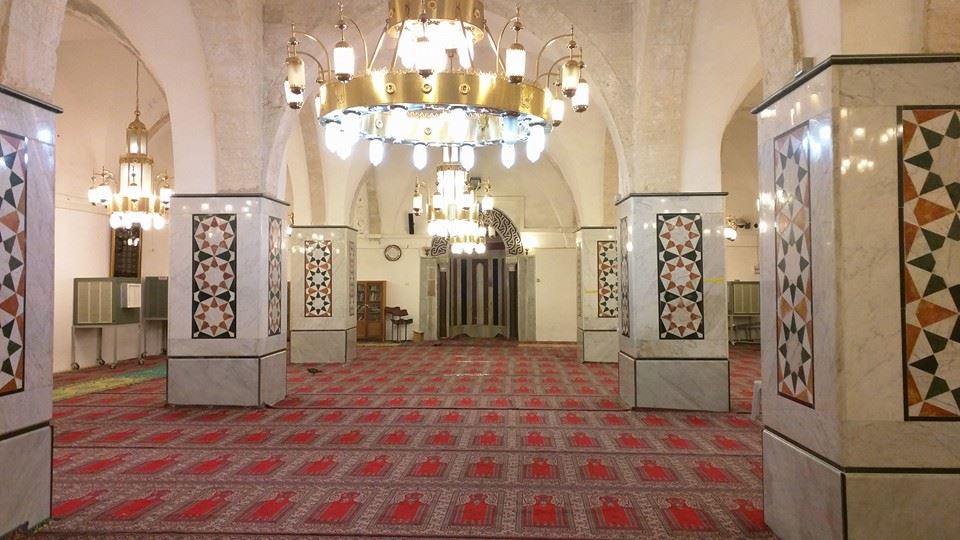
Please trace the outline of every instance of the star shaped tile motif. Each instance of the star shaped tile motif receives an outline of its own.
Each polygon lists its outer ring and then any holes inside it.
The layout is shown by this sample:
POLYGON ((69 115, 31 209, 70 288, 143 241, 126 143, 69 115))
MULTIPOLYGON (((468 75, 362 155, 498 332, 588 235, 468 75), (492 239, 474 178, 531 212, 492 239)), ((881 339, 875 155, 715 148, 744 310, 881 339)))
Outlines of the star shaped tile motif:
POLYGON ((282 219, 270 216, 268 220, 268 273, 267 294, 268 336, 280 335, 282 317, 281 313, 282 309, 281 293, 282 289, 281 260, 282 234, 282 219))
POLYGON ((329 239, 322 241, 308 241, 304 243, 305 292, 304 303, 305 317, 333 317, 332 304, 332 243, 329 239))
POLYGON ((657 214, 657 223, 659 314, 659 339, 704 339, 702 266, 702 219, 700 213, 657 214))
POLYGON ((814 407, 814 376, 812 290, 810 179, 810 163, 808 141, 808 125, 804 124, 776 138, 774 142, 775 207, 774 211, 775 273, 777 308, 777 372, 778 394, 809 406, 814 407))
POLYGON ((598 292, 598 318, 616 318, 618 314, 618 276, 617 271, 618 255, 617 242, 612 240, 597 241, 598 276, 597 280, 598 292))
POLYGON ((192 306, 193 314, 192 335, 194 339, 227 338, 236 338, 236 219, 236 214, 194 214, 193 219, 193 293, 192 306))
POLYGON ((0 283, 0 396, 24 390, 25 365, 24 344, 26 268, 26 236, 27 142, 23 137, 0 131, 0 204, 0 268, 4 269, 0 283))
POLYGON ((901 110, 902 137, 900 145, 902 216, 902 258, 901 262, 904 353, 906 380, 905 404, 907 417, 912 419, 949 418, 960 420, 960 271, 960 108, 905 108, 901 110))

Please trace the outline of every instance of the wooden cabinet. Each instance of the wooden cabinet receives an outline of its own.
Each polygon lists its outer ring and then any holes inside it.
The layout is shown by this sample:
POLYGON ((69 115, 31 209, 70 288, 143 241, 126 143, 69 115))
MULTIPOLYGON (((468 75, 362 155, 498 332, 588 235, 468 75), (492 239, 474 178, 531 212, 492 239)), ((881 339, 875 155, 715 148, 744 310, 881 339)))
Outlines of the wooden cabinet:
POLYGON ((368 340, 383 341, 385 334, 385 281, 357 281, 357 340, 368 340))

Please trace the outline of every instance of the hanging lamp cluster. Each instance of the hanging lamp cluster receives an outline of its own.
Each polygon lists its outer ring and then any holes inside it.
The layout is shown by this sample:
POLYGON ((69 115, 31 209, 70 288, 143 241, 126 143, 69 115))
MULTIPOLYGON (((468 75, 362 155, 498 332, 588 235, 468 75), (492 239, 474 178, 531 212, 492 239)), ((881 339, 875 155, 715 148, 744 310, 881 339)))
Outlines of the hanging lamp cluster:
POLYGON ((344 159, 350 156, 356 143, 364 139, 368 144, 369 160, 375 166, 383 161, 387 143, 413 146, 413 164, 420 170, 426 167, 429 147, 457 148, 464 169, 472 168, 475 147, 500 145, 502 165, 510 168, 516 160, 516 145, 525 144, 526 157, 535 162, 545 149, 547 133, 563 122, 567 99, 575 112, 584 112, 589 104, 589 86, 583 77, 584 58, 571 30, 547 40, 536 57, 534 68, 528 76, 527 52, 520 39, 523 28, 519 11, 504 26, 496 42, 487 26, 482 0, 388 0, 386 22, 371 57, 359 26, 342 12, 335 26, 340 35, 331 53, 318 37, 292 27, 287 43, 286 76, 283 86, 287 104, 294 109, 303 108, 308 90, 305 58, 316 64, 315 115, 322 125, 326 148, 344 159), (549 46, 566 40, 567 53, 548 65, 543 60, 549 46), (488 46, 495 59, 485 70, 477 66, 476 45, 488 46), (357 55, 346 34, 354 29, 363 48, 362 62, 357 70, 357 55), (314 42, 322 52, 322 60, 301 48, 301 37, 314 42), (501 42, 509 29, 514 30, 515 42, 504 49, 501 42), (393 41, 392 55, 384 45, 387 38, 393 41))
POLYGON ((110 211, 109 225, 114 229, 138 226, 145 230, 163 228, 166 224, 166 216, 173 193, 169 183, 170 177, 165 172, 153 177, 153 159, 148 153, 148 129, 140 119, 139 100, 139 81, 140 63, 138 59, 136 75, 136 93, 135 118, 126 128, 125 146, 126 152, 119 157, 119 180, 104 167, 91 175, 91 185, 88 189, 88 200, 91 204, 103 206, 110 211))
POLYGON ((481 184, 479 178, 469 178, 467 169, 461 165, 458 147, 443 147, 442 152, 442 162, 437 166, 435 190, 428 205, 424 207, 424 197, 421 191, 422 184, 418 179, 414 193, 412 208, 414 214, 419 216, 426 211, 428 218, 427 231, 429 235, 447 238, 452 254, 485 254, 487 235, 491 234, 488 219, 489 214, 494 208, 494 198, 490 195, 491 187, 489 181, 481 184))

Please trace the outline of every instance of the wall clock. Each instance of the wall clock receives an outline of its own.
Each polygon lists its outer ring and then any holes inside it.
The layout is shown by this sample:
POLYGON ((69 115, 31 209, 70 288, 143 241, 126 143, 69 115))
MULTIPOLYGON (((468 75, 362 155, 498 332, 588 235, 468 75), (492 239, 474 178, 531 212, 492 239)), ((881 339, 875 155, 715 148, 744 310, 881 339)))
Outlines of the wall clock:
POLYGON ((397 261, 401 258, 402 252, 401 248, 398 245, 392 244, 387 246, 384 250, 384 256, 388 261, 393 262, 397 261))

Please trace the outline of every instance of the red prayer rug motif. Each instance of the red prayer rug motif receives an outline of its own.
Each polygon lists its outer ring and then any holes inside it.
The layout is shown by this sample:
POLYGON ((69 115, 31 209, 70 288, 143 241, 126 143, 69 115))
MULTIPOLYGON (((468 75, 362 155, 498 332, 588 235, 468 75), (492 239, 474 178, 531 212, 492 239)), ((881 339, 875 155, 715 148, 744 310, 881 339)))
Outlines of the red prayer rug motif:
POLYGON ((55 404, 54 522, 41 532, 52 537, 155 540, 166 536, 241 539, 286 536, 349 538, 363 537, 621 539, 685 537, 773 538, 762 521, 760 426, 744 415, 663 411, 629 411, 600 407, 597 401, 615 396, 603 380, 617 377, 612 367, 578 365, 571 346, 438 347, 361 348, 361 360, 349 366, 321 366, 321 373, 309 374, 303 366, 289 366, 289 395, 305 405, 273 409, 161 406, 162 401, 134 404, 136 398, 163 396, 163 380, 61 400, 55 404), (473 407, 440 408, 416 405, 429 390, 449 389, 451 398, 475 398, 473 407), (528 398, 556 400, 543 407, 523 408, 523 396, 510 393, 521 386, 537 392, 528 398), (484 390, 504 392, 490 395, 520 404, 512 407, 486 407, 484 390), (337 405, 344 396, 372 398, 363 406, 337 405), (406 398, 408 406, 377 406, 378 399, 406 398), (562 408, 565 400, 583 401, 583 408, 562 408), (584 386, 599 391, 594 397, 580 392, 584 386), (318 399, 336 398, 331 405, 317 406, 318 399), (357 389, 370 385, 376 389, 365 396, 357 389), (546 392, 554 385, 562 391, 557 396, 546 392), (344 393, 322 394, 328 386, 344 393))

